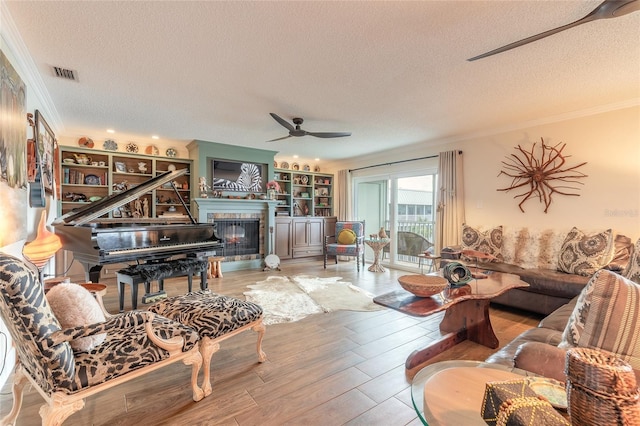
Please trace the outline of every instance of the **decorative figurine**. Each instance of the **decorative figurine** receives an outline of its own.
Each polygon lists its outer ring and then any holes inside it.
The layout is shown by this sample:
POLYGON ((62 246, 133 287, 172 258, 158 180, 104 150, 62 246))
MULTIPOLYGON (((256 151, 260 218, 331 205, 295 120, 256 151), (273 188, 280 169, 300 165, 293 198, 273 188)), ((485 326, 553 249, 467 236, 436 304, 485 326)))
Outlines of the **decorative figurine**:
POLYGON ((381 227, 378 234, 381 239, 387 239, 388 237, 384 228, 385 227, 381 227))
POLYGON ((200 198, 206 198, 208 197, 208 193, 209 187, 206 180, 206 177, 202 176, 199 179, 200 198))

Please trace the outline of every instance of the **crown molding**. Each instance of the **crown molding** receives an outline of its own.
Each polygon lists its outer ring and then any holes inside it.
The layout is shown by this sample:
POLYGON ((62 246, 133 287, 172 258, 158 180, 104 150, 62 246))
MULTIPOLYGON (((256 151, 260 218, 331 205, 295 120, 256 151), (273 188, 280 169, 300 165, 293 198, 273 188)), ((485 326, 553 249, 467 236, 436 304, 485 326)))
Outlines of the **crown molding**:
POLYGON ((12 18, 6 3, 4 0, 0 0, 0 35, 4 41, 3 48, 6 47, 12 54, 12 65, 16 69, 27 86, 27 99, 29 99, 29 93, 32 92, 34 97, 37 101, 37 109, 41 111, 46 118, 47 122, 56 134, 64 131, 64 126, 35 63, 32 58, 12 18))

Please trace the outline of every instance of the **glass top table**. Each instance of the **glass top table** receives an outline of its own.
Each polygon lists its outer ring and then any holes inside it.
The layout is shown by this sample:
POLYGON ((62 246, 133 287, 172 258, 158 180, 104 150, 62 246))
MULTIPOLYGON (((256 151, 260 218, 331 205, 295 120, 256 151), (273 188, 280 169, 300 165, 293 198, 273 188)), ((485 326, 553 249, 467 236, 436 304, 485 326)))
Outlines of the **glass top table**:
POLYGON ((518 379, 527 376, 537 376, 527 371, 498 364, 475 361, 456 360, 435 363, 425 367, 416 374, 411 385, 411 396, 413 405, 422 423, 429 426, 446 425, 487 426, 481 416, 482 403, 487 382, 492 381, 518 379))

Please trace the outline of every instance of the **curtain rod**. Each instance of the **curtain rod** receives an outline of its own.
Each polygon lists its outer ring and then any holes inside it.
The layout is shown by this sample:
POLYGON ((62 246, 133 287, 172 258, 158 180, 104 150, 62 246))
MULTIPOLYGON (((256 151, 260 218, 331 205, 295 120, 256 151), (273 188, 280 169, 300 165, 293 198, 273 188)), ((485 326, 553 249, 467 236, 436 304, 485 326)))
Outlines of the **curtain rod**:
MULTIPOLYGON (((406 162, 415 161, 425 159, 437 158, 440 156, 438 155, 430 155, 432 156, 421 157, 412 159, 402 160, 391 162, 367 166, 353 169, 349 169, 349 172, 351 172, 365 169, 383 166, 387 166, 406 162)), ((461 149, 458 153, 458 154, 462 154, 462 153, 461 149)))

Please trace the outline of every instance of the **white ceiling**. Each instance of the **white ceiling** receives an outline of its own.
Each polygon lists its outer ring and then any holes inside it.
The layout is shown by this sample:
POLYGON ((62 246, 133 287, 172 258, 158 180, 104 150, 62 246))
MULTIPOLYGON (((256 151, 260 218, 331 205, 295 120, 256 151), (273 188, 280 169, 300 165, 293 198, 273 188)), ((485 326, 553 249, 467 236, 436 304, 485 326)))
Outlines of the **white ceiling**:
POLYGON ((92 1, 6 1, 7 8, 42 78, 61 123, 58 136, 74 138, 87 135, 98 142, 108 137, 105 128, 117 129, 114 139, 149 143, 153 133, 165 140, 189 141, 196 139, 275 150, 283 156, 337 160, 411 144, 432 144, 541 119, 640 100, 640 12, 583 25, 504 53, 470 63, 465 59, 583 17, 601 2, 590 1, 415 1, 411 2, 309 1, 300 2, 92 1), (302 117, 307 131, 351 131, 351 138, 321 139, 308 136, 269 143, 264 141, 287 135, 287 131, 268 115, 271 111, 286 119, 302 117), (54 78, 50 66, 60 66, 77 71, 79 83, 54 78))

